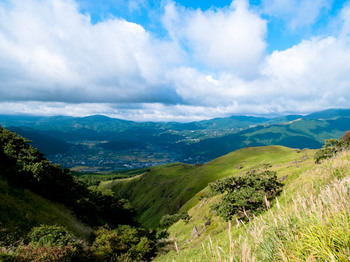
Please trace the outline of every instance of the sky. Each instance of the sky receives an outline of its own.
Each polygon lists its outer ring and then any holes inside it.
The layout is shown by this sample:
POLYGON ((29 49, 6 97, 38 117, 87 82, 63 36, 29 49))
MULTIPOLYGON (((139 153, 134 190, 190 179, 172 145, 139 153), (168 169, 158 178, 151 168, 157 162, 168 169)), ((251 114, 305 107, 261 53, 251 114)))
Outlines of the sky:
POLYGON ((0 0, 0 114, 26 114, 50 116, 55 115, 83 116, 101 114, 112 117, 137 121, 177 121, 184 122, 235 115, 274 116, 290 114, 305 114, 330 108, 349 108, 350 98, 350 1, 334 0, 177 0, 0 0))

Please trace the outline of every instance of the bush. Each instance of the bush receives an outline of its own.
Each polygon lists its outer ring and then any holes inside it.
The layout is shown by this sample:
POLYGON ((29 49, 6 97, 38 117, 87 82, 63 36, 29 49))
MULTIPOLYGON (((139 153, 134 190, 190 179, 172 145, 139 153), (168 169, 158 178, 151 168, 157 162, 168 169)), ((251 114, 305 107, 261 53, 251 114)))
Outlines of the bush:
POLYGON ((346 139, 336 140, 338 139, 329 139, 325 141, 325 145, 321 149, 317 151, 314 157, 316 163, 320 163, 322 160, 327 159, 333 157, 339 152, 349 149, 349 140, 346 136, 346 139))
POLYGON ((164 239, 168 238, 169 234, 166 228, 157 228, 156 231, 156 239, 164 239))
POLYGON ((15 262, 16 260, 16 259, 15 255, 11 254, 3 253, 5 252, 0 250, 0 261, 3 262, 15 262))
POLYGON ((67 246, 78 247, 78 245, 74 238, 64 227, 52 225, 42 225, 38 227, 34 227, 29 234, 30 244, 37 247, 50 246, 63 247, 67 246))
POLYGON ((207 197, 207 194, 203 192, 199 192, 195 195, 197 196, 199 200, 201 200, 207 197))
POLYGON ((181 219, 185 221, 186 224, 189 221, 190 217, 187 211, 182 211, 182 212, 171 215, 167 215, 169 214, 163 216, 160 221, 160 226, 165 228, 169 227, 173 224, 180 220, 181 219))
POLYGON ((53 261, 66 261, 68 262, 74 260, 78 255, 75 249, 71 246, 60 247, 54 246, 50 246, 36 247, 30 244, 28 245, 24 245, 17 248, 16 253, 16 257, 15 261, 21 261, 25 262, 34 261, 42 262, 53 261))
POLYGON ((153 239, 153 236, 143 229, 137 228, 132 227, 128 225, 123 225, 113 230, 106 228, 100 228, 94 232, 95 239, 92 245, 92 250, 95 254, 96 257, 103 261, 149 261, 155 253, 156 247, 156 243, 153 239))
POLYGON ((282 185, 277 179, 276 172, 270 171, 265 171, 261 173, 246 174, 241 176, 222 179, 209 184, 210 189, 216 194, 225 193, 220 203, 211 208, 227 221, 233 219, 234 217, 241 218, 255 214, 267 209, 265 199, 270 199, 275 197, 280 192, 282 185))
POLYGON ((79 259, 83 253, 82 247, 78 244, 74 238, 65 228, 58 226, 54 226, 42 225, 42 226, 33 228, 31 232, 28 235, 29 244, 22 244, 17 247, 13 247, 15 246, 0 249, 0 261, 19 261, 21 262, 40 261, 44 262, 49 261, 79 261, 79 259))

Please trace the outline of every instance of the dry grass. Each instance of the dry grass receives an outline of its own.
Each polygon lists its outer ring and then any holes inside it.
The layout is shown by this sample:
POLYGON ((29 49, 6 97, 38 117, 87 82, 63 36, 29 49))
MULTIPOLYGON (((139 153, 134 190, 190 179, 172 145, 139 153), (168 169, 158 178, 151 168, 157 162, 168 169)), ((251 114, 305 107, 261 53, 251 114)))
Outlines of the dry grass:
POLYGON ((232 226, 229 222, 227 243, 214 243, 210 237, 202 245, 202 251, 206 261, 216 261, 223 262, 240 261, 244 262, 253 261, 349 261, 350 254, 350 169, 349 152, 344 152, 337 157, 326 161, 311 171, 305 173, 307 183, 297 192, 292 193, 290 199, 282 205, 277 198, 274 204, 274 208, 255 218, 248 223, 236 221, 236 226, 232 226), (241 234, 233 234, 234 229, 241 234))

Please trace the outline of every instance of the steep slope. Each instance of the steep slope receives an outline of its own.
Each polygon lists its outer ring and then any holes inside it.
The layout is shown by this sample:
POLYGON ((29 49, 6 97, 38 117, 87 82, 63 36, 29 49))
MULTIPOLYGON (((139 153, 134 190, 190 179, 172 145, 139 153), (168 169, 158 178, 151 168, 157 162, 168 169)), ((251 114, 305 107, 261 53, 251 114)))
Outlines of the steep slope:
MULTIPOLYGON (((157 227, 160 219, 164 214, 172 214, 177 212, 182 208, 187 210, 198 202, 197 193, 206 187, 211 182, 226 176, 237 174, 255 169, 263 170, 271 166, 277 170, 280 166, 291 165, 293 169, 302 170, 299 163, 292 164, 294 160, 310 159, 315 152, 311 150, 302 151, 279 146, 269 146, 267 147, 251 147, 242 149, 221 157, 201 166, 197 166, 182 164, 173 164, 155 167, 146 173, 129 179, 121 180, 109 181, 101 183, 100 188, 104 190, 111 189, 120 196, 125 197, 130 199, 132 204, 140 211, 139 219, 142 224, 153 227, 157 227)), ((307 166, 308 161, 302 161, 303 166, 307 166)))
MULTIPOLYGON (((120 224, 131 224, 133 221, 133 211, 125 203, 125 201, 118 199, 112 194, 104 194, 98 191, 88 188, 88 185, 78 180, 67 170, 63 170, 57 165, 53 164, 43 157, 43 154, 27 143, 28 141, 16 134, 1 127, 0 128, 0 223, 3 232, 7 232, 7 235, 25 235, 30 228, 41 223, 57 224, 63 224, 82 235, 84 233, 79 231, 83 222, 87 224, 91 226, 98 226, 108 224, 111 226, 116 226, 120 224), (78 218, 81 222, 73 218, 72 213, 78 218)), ((1 236, 0 241, 6 241, 6 236, 1 236)))
POLYGON ((58 225, 66 227, 71 232, 79 238, 87 239, 92 230, 90 227, 84 224, 75 217, 70 210, 63 205, 52 202, 30 191, 17 188, 9 185, 0 175, 0 232, 0 245, 12 244, 19 240, 23 239, 33 227, 43 225, 58 225))
POLYGON ((73 177, 69 170, 64 170, 48 161, 37 149, 28 144, 27 140, 10 131, 0 127, 0 261, 117 261, 148 261, 155 256, 156 248, 156 237, 155 233, 143 228, 136 227, 134 216, 134 211, 126 200, 119 199, 111 192, 103 193, 93 188, 89 188, 87 184, 73 177))
POLYGON ((271 209, 263 213, 258 217, 254 217, 249 221, 241 222, 233 221, 229 224, 212 212, 210 206, 220 201, 221 196, 207 197, 203 199, 195 206, 189 210, 190 218, 189 222, 179 221, 169 229, 171 239, 175 240, 178 251, 172 251, 166 255, 158 257, 155 261, 312 261, 348 261, 349 255, 348 249, 350 226, 349 220, 350 210, 348 203, 350 199, 350 151, 341 153, 333 159, 327 160, 318 166, 309 159, 298 163, 300 168, 296 168, 294 163, 285 164, 270 168, 270 170, 276 170, 280 177, 285 177, 283 193, 278 197, 278 201, 273 201, 271 209), (195 225, 198 233, 196 237, 192 236, 195 225), (211 225, 204 226, 204 222, 211 220, 211 225))

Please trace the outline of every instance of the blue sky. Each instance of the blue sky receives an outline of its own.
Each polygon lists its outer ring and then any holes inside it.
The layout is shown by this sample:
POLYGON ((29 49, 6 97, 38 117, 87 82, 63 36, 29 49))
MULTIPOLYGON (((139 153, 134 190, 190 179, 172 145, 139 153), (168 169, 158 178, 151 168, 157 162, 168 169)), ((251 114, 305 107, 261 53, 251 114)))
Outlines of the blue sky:
POLYGON ((258 115, 271 116, 297 113, 302 114, 333 107, 350 107, 350 1, 330 0, 219 0, 215 1, 157 0, 0 0, 0 113, 10 114, 65 115, 81 116, 99 114, 139 121, 188 121, 235 115, 258 115))
MULTIPOLYGON (((331 29, 326 26, 338 15, 346 2, 345 0, 335 0, 324 1, 325 3, 321 9, 316 19, 310 23, 289 31, 288 21, 283 17, 265 13, 262 9, 264 4, 261 0, 250 0, 249 3, 254 8, 268 21, 267 39, 268 47, 268 52, 272 52, 275 50, 283 50, 296 44, 306 38, 310 38, 315 34, 328 34, 331 29)), ((158 36, 164 36, 166 33, 159 22, 159 18, 162 14, 164 5, 167 1, 155 0, 148 1, 106 0, 97 1, 91 0, 78 0, 81 13, 88 13, 91 17, 93 23, 102 22, 106 17, 113 16, 121 18, 141 25, 158 36)), ((175 3, 190 9, 199 9, 203 11, 210 9, 226 8, 231 5, 231 0, 204 1, 194 0, 182 0, 175 3)), ((298 4, 303 1, 290 1, 298 4)))

